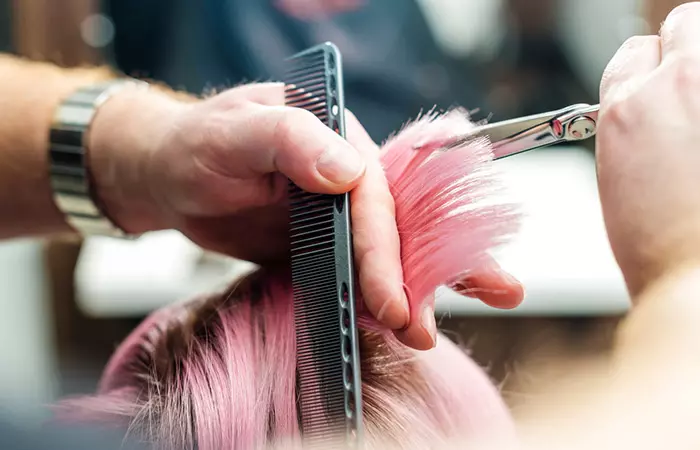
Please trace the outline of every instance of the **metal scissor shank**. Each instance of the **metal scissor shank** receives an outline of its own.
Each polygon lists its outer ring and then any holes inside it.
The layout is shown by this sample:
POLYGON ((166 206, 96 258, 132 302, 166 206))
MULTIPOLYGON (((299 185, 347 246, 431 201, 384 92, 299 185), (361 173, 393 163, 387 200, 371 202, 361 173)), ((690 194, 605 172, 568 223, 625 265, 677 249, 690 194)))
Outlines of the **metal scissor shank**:
POLYGON ((466 135, 458 136, 445 147, 450 148, 461 145, 480 137, 487 137, 491 143, 494 154, 494 159, 500 159, 530 150, 562 142, 585 140, 596 135, 599 105, 575 104, 559 110, 497 122, 477 127, 474 131, 466 135))

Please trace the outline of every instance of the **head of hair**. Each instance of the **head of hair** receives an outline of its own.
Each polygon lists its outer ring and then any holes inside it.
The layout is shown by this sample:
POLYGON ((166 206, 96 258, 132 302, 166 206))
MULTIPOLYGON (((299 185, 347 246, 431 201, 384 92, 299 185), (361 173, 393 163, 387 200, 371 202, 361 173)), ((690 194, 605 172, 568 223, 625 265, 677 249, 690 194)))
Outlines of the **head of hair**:
MULTIPOLYGON (((64 400, 56 406, 58 421, 119 426, 158 448, 195 448, 203 450, 227 448, 260 448, 299 442, 295 378, 295 330, 289 271, 260 269, 221 292, 183 303, 174 304, 153 313, 121 344, 106 367, 97 394, 64 400)), ((384 145, 380 157, 394 197, 406 288, 414 300, 430 297, 439 285, 453 283, 479 265, 484 255, 515 229, 518 214, 510 205, 491 201, 500 188, 487 141, 477 141, 446 151, 440 150, 449 137, 470 131, 472 126, 463 110, 453 110, 444 115, 430 114, 411 123, 384 145)), ((363 409, 368 446, 427 449, 454 435, 476 436, 494 431, 509 434, 512 430, 507 411, 491 381, 459 347, 440 334, 436 348, 426 352, 411 351, 363 311, 362 300, 358 298, 363 409)))

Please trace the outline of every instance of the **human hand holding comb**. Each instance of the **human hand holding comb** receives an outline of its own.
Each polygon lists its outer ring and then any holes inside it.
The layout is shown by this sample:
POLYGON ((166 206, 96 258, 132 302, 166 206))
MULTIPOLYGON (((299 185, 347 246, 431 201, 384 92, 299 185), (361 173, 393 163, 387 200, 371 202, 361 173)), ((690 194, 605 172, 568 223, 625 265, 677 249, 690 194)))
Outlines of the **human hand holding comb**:
MULTIPOLYGON (((410 305, 405 293, 393 199, 379 159, 379 149, 352 114, 347 116, 348 141, 344 140, 306 111, 285 106, 284 86, 276 83, 260 83, 234 88, 202 101, 184 103, 157 92, 122 92, 107 103, 94 122, 92 164, 98 194, 107 213, 130 234, 175 227, 204 248, 260 263, 286 262, 288 243, 288 211, 285 201, 288 177, 305 190, 334 195, 352 190, 352 216, 354 243, 360 286, 367 309, 388 327, 400 331, 400 338, 409 346, 422 349, 434 346, 435 327, 432 306, 410 305), (143 115, 129 119, 128 112, 140 107, 153 112, 154 121, 143 121, 143 115), (118 128, 112 126, 117 115, 125 126, 118 128), (132 136, 142 136, 134 144, 132 136), (124 158, 125 151, 135 153, 124 158)), ((512 309, 521 301, 523 293, 521 285, 490 259, 459 284, 465 292, 495 307, 512 309)))

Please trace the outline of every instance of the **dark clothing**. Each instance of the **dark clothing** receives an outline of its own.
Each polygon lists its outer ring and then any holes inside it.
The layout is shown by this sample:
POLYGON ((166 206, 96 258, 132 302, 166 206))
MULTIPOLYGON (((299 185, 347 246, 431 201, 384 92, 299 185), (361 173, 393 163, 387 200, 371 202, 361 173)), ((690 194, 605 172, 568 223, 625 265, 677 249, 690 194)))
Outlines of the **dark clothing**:
POLYGON ((207 88, 219 88, 252 81, 283 80, 284 58, 324 41, 333 41, 340 49, 343 57, 346 103, 376 140, 382 140, 408 120, 437 104, 444 109, 457 103, 475 107, 484 107, 473 71, 466 72, 440 53, 419 7, 410 0, 369 0, 361 10, 317 22, 304 22, 289 17, 274 7, 273 0, 104 0, 106 11, 115 23, 114 60, 119 68, 129 74, 154 78, 175 87, 198 93, 207 88))

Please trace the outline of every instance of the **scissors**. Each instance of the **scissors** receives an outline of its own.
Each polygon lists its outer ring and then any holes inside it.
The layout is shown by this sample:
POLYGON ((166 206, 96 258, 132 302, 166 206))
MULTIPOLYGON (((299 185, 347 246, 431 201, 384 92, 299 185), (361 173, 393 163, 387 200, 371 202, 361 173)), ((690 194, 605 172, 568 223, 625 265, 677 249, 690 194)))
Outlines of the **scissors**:
POLYGON ((443 147, 447 149, 463 145, 479 137, 486 137, 490 140, 493 150, 495 160, 518 154, 527 151, 558 143, 584 140, 596 135, 598 115, 600 105, 576 104, 558 110, 517 118, 480 126, 473 131, 465 135, 458 136, 443 147))

